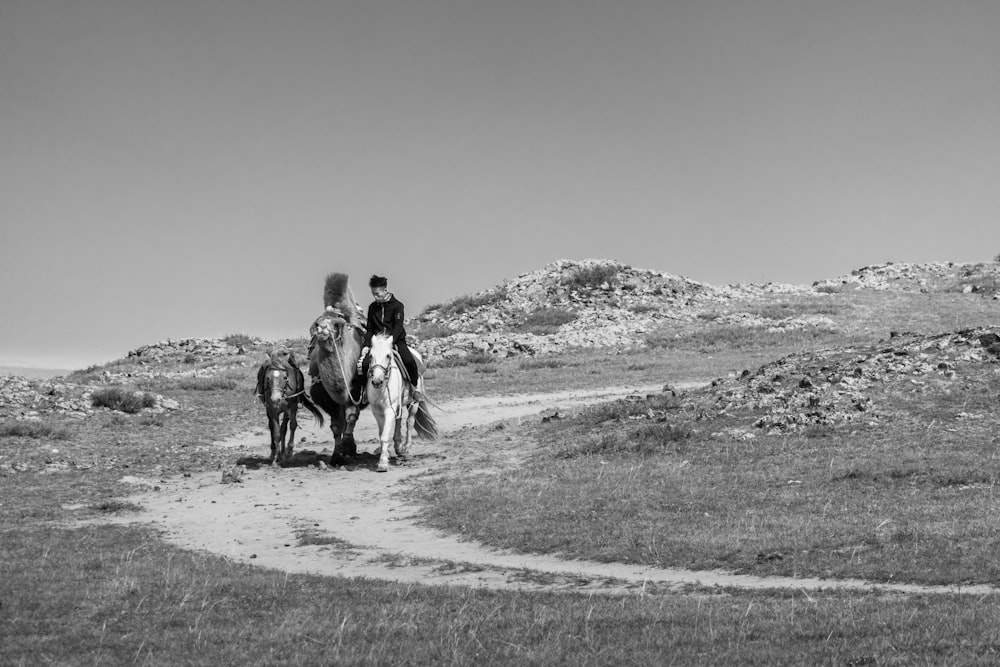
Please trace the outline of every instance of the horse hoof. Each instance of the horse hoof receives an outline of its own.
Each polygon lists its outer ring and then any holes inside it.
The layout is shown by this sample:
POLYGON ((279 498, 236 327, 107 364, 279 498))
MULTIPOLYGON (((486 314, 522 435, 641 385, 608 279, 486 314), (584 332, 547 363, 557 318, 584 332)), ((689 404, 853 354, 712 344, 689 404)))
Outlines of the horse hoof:
POLYGON ((386 465, 379 464, 376 469, 377 472, 388 472, 389 467, 386 465))

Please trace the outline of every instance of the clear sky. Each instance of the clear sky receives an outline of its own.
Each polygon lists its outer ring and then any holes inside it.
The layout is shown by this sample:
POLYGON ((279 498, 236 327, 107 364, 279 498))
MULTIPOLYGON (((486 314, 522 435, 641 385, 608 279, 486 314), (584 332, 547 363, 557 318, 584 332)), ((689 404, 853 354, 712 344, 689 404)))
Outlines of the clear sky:
POLYGON ((760 282, 809 283, 884 261, 989 261, 1000 252, 1000 3, 990 0, 688 0, 0 0, 0 363, 77 368, 124 356, 130 349, 165 339, 246 333, 271 338, 303 336, 321 308, 323 279, 331 271, 348 272, 358 299, 368 304, 368 275, 384 274, 412 317, 427 305, 484 289, 559 259, 604 258, 713 283, 760 282))

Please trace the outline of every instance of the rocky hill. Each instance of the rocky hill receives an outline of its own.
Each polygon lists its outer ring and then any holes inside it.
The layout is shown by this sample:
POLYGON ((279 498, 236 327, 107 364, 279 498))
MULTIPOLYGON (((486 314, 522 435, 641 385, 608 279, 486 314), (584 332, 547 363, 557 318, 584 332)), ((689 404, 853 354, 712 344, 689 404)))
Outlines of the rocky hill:
MULTIPOLYGON (((640 344, 649 332, 668 321, 693 321, 702 311, 728 302, 772 295, 814 293, 815 287, 771 283, 716 286, 667 273, 635 268, 610 260, 559 260, 539 270, 523 274, 490 289, 429 307, 410 323, 419 350, 428 356, 450 358, 476 354, 488 354, 497 358, 552 353, 575 347, 617 347, 640 344)), ((787 322, 778 326, 809 326, 809 322, 787 322)))
MULTIPOLYGON (((818 296, 857 289, 926 292, 974 293, 1000 299, 1000 263, 889 263, 864 267, 847 275, 806 286, 769 283, 716 286, 667 273, 634 268, 612 260, 582 260, 559 260, 539 270, 526 273, 490 289, 429 307, 409 324, 418 349, 431 359, 486 354, 499 358, 552 353, 576 347, 622 347, 642 344, 649 333, 669 322, 692 322, 707 311, 717 311, 730 304, 800 295, 818 296)), ((832 329, 836 324, 822 314, 767 318, 742 311, 713 316, 716 322, 777 330, 810 328, 832 329)))

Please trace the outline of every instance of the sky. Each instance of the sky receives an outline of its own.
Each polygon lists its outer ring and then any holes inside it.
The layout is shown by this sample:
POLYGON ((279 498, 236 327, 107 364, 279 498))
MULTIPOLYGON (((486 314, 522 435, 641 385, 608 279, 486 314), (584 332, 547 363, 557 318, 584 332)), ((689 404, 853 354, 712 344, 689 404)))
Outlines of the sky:
POLYGON ((384 275, 411 318, 429 305, 483 290, 560 259, 606 259, 715 284, 762 282, 806 284, 883 262, 991 261, 1000 250, 996 232, 1000 198, 1000 5, 990 0, 675 0, 0 0, 0 364, 76 369, 113 360, 161 339, 249 334, 272 340, 303 336, 322 307, 323 280, 330 271, 347 273, 359 302, 369 303, 368 276, 384 275))

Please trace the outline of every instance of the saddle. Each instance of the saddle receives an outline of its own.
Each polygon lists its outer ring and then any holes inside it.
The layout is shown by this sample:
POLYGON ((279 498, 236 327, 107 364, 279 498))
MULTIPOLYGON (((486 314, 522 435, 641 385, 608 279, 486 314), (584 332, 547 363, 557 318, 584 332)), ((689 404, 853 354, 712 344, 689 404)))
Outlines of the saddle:
POLYGON ((284 346, 280 346, 272 351, 270 358, 261 365, 258 370, 255 393, 263 401, 264 378, 269 370, 285 371, 288 390, 293 394, 300 392, 304 386, 304 377, 296 362, 294 354, 284 346))

